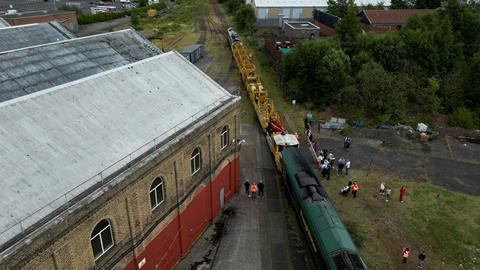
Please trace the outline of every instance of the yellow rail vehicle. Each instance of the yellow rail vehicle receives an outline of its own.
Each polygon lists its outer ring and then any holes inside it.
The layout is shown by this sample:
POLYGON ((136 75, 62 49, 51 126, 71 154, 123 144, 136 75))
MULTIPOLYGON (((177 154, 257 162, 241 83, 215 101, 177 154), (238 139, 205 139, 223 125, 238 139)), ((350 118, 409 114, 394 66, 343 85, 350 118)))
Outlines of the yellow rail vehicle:
POLYGON ((239 36, 233 28, 227 28, 229 41, 234 59, 240 72, 242 79, 259 121, 262 129, 266 134, 267 141, 274 156, 277 170, 281 171, 281 151, 287 147, 298 147, 299 144, 297 136, 292 134, 287 134, 286 130, 284 129, 274 105, 273 101, 269 99, 267 90, 262 84, 252 60, 252 56, 250 55, 241 41, 239 36))

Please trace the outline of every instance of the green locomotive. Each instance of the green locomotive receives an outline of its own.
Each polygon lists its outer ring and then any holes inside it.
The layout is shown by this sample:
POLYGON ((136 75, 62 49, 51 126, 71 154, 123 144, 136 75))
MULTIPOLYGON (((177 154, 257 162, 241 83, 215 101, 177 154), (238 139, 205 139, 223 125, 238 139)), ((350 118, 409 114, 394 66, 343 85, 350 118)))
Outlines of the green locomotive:
POLYGON ((326 192, 320 184, 302 153, 301 150, 295 147, 290 147, 282 150, 283 174, 285 182, 297 214, 300 220, 313 254, 315 261, 321 269, 338 270, 367 270, 366 265, 361 257, 359 252, 342 222, 336 210, 331 203, 326 192))

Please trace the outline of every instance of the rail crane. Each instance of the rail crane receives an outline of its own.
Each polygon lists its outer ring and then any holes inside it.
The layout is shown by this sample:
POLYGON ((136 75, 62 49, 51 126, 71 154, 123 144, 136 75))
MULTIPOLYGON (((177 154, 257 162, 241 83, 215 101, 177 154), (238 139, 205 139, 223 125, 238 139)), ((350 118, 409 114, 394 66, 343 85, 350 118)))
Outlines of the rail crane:
POLYGON ((277 171, 281 171, 282 166, 281 157, 281 153, 286 147, 299 147, 298 135, 294 134, 288 134, 286 130, 283 126, 280 118, 276 110, 273 102, 268 96, 268 91, 263 85, 256 71, 256 67, 253 63, 252 58, 241 41, 240 37, 233 28, 228 28, 227 31, 232 53, 235 60, 251 102, 253 106, 262 129, 266 135, 268 144, 274 156, 277 171))

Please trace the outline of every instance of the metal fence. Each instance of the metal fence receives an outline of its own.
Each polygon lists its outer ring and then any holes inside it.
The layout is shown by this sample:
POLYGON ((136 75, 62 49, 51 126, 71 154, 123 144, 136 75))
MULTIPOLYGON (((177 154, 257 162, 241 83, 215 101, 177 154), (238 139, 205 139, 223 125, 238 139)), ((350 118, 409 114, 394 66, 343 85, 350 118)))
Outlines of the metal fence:
MULTIPOLYGON (((96 190, 103 188, 109 182, 117 177, 119 171, 126 171, 139 159, 143 158, 142 155, 151 150, 157 150, 158 144, 194 122, 206 116, 207 113, 224 104, 231 100, 221 97, 191 116, 185 119, 175 126, 164 132, 119 160, 73 188, 19 221, 0 232, 0 245, 2 245, 10 240, 20 234, 25 235, 32 232, 39 227, 52 219, 44 220, 48 215, 59 209, 64 209, 58 215, 70 209, 73 205, 72 200, 78 201, 81 194, 96 185, 100 185, 96 190), (31 230, 28 229, 38 223, 38 227, 31 230), (108 177, 116 173, 115 177, 108 177)), ((0 252, 3 252, 4 247, 2 246, 0 252)))

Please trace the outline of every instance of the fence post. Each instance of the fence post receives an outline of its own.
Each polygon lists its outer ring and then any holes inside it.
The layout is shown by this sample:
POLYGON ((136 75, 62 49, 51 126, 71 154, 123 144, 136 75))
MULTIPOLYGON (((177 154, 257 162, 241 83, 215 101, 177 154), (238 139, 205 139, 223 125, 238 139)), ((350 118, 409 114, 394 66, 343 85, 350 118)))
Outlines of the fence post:
POLYGON ((69 202, 67 198, 67 193, 65 194, 64 195, 67 207, 68 210, 69 207, 69 202))

